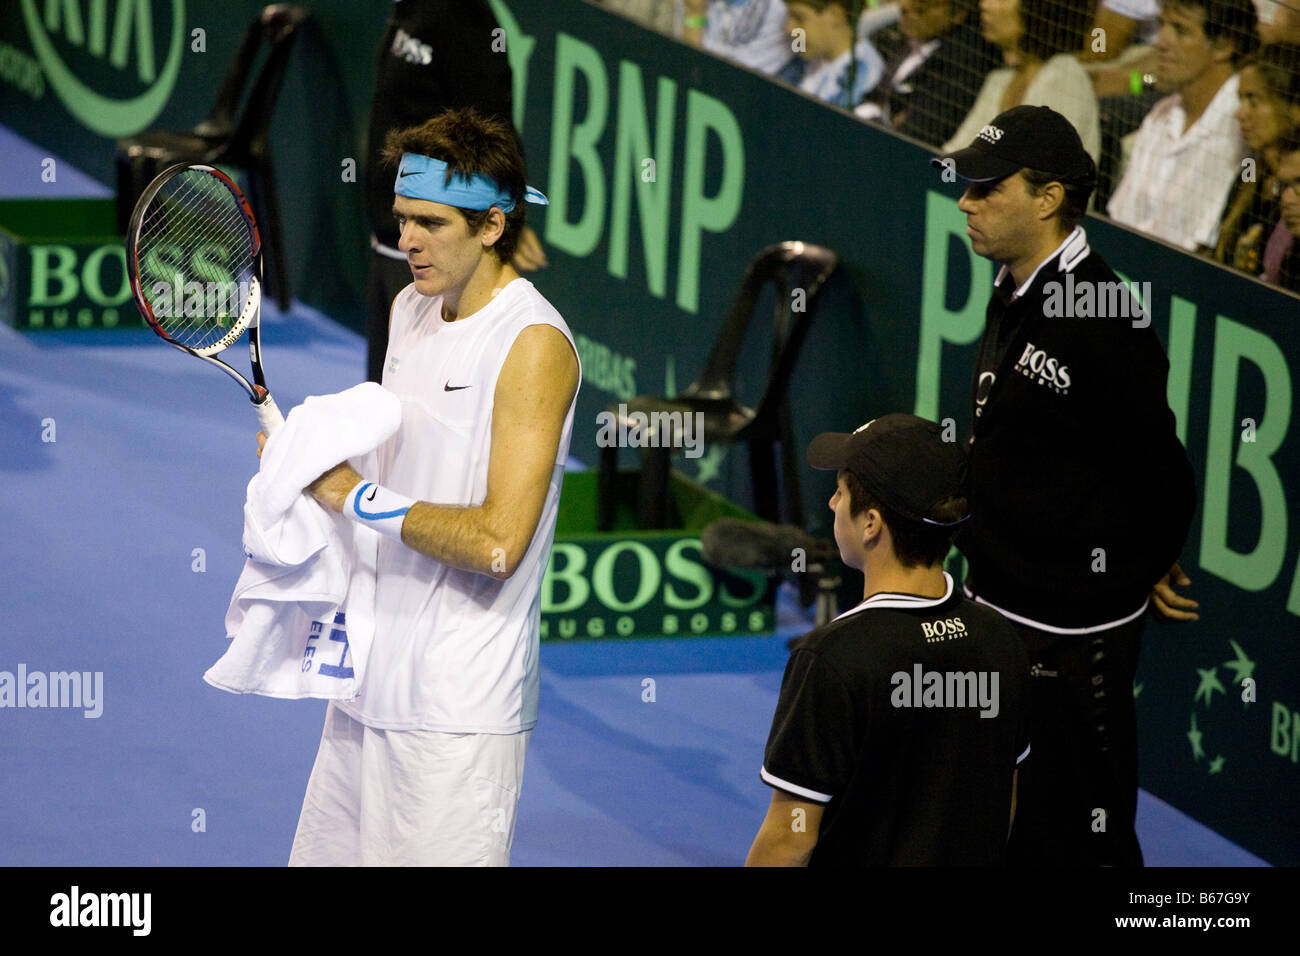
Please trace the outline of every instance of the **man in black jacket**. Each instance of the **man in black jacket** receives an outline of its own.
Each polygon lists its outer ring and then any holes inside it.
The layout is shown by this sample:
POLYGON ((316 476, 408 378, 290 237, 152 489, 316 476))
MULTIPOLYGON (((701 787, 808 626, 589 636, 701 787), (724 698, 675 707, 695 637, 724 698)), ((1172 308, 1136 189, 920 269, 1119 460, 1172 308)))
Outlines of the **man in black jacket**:
POLYGON ((1000 611, 1019 628, 1031 661, 1031 756, 1022 769, 1017 817, 1008 851, 1008 863, 1066 865, 1142 865, 1134 824, 1137 799, 1136 717, 1132 688, 1146 609, 1152 598, 1165 615, 1189 619, 1196 604, 1171 589, 1189 583, 1176 563, 1195 507, 1195 481, 1166 399, 1168 361, 1147 316, 1078 227, 1096 178, 1096 169, 1070 122, 1047 107, 1020 106, 995 117, 967 148, 932 161, 969 182, 960 204, 974 252, 1002 264, 989 305, 973 383, 974 423, 969 452, 970 522, 956 542, 968 560, 967 595, 1000 611))
POLYGON ((902 133, 934 146, 945 142, 954 134, 969 111, 989 71, 1002 65, 1001 51, 981 37, 974 0, 901 0, 899 24, 875 33, 871 40, 885 60, 885 75, 856 112, 863 118, 879 121, 902 133))

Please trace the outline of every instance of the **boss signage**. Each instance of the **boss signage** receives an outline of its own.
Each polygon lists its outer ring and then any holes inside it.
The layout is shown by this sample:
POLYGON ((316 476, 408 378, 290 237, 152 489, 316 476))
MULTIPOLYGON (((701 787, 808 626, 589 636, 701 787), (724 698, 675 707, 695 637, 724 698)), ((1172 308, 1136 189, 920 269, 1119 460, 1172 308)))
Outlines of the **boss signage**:
POLYGON ((702 562, 699 536, 657 533, 633 536, 592 535, 554 542, 541 590, 542 640, 587 639, 770 633, 774 628, 774 589, 763 574, 722 572, 702 562))
POLYGON ((109 328, 139 325, 142 321, 132 303, 126 269, 123 243, 119 240, 108 241, 31 243, 6 238, 0 245, 0 298, 4 298, 1 313, 7 323, 21 329, 109 328))
POLYGON ((142 322, 132 302, 123 242, 115 233, 113 200, 61 199, 0 201, 0 321, 20 329, 80 329, 137 326, 142 322))

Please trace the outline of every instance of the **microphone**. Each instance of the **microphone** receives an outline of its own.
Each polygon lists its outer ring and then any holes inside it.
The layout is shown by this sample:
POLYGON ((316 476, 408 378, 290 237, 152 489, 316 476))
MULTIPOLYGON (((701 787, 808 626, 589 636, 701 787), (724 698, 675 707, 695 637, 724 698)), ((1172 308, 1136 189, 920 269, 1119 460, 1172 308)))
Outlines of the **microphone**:
MULTIPOLYGON (((800 590, 799 601, 804 608, 817 602, 816 626, 828 624, 838 614, 836 592, 841 579, 832 568, 832 561, 839 558, 838 548, 833 541, 813 537, 794 525, 778 525, 767 522, 722 518, 706 526, 701 535, 701 555, 706 562, 720 567, 756 569, 796 581, 800 590), (796 549, 803 549, 804 561, 802 571, 795 571, 796 549)), ((793 638, 786 646, 793 646, 793 638)))
POLYGON ((772 573, 792 573, 796 549, 802 549, 807 567, 828 560, 837 553, 831 543, 811 536, 795 525, 783 525, 730 518, 724 518, 713 522, 704 529, 701 535, 701 552, 704 560, 720 567, 760 569, 772 573))

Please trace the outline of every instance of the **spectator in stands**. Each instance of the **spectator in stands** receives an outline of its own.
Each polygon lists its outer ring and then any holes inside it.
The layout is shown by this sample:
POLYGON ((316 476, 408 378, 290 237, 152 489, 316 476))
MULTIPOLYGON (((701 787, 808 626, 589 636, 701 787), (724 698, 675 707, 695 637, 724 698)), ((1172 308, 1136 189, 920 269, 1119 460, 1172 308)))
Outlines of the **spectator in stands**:
POLYGON ((884 71, 884 61, 869 40, 855 40, 856 19, 851 10, 852 0, 791 0, 787 4, 787 30, 796 53, 805 63, 805 72, 799 85, 802 90, 826 102, 850 109, 858 105, 878 83, 884 71))
POLYGON ((1300 4, 1295 0, 1255 0, 1259 13, 1259 31, 1261 42, 1267 44, 1296 43, 1300 44, 1300 4))
POLYGON ((786 26, 787 12, 785 4, 779 0, 685 0, 683 39, 689 43, 763 73, 778 74, 796 58, 786 26))
POLYGON ((1263 256, 1263 270, 1260 276, 1267 282, 1281 286, 1294 292, 1300 292, 1300 147, 1283 154, 1277 170, 1277 179, 1281 188, 1279 220, 1271 231, 1263 256))
POLYGON ((972 108, 958 130, 943 146, 944 153, 966 147, 995 116, 1018 105, 1044 105, 1064 115, 1078 131, 1086 150, 1096 161, 1100 153, 1100 133, 1096 98, 1089 78, 1073 54, 1082 46, 1082 34, 1089 21, 1087 11, 1062 0, 980 0, 981 24, 984 38, 1001 49, 1005 66, 989 73, 972 108))
POLYGON ((1098 97, 1130 94, 1133 71, 1152 72, 1155 64, 1154 44, 1160 28, 1161 0, 1100 0, 1092 27, 1084 38, 1083 48, 1075 54, 1082 62, 1094 67, 1106 66, 1095 71, 1092 76, 1098 97))
POLYGON ((1149 111, 1163 95, 1154 86, 1155 59, 1154 41, 1159 31, 1160 0, 1100 0, 1092 28, 1084 38, 1084 47, 1076 55, 1089 71, 1098 100, 1102 144, 1094 201, 1097 209, 1103 209, 1113 192, 1122 166, 1123 139, 1137 129, 1149 111))
POLYGON ((872 39, 874 34, 886 28, 896 26, 901 16, 901 7, 900 0, 885 0, 881 3, 876 0, 856 0, 856 6, 861 10, 857 23, 856 30, 858 39, 872 39), (876 6, 870 5, 877 2, 876 6))
POLYGON ((1244 147, 1235 115, 1238 91, 1237 66, 1258 47, 1256 10, 1251 0, 1167 0, 1161 14, 1161 29, 1157 38, 1157 88, 1173 93, 1158 102, 1137 131, 1128 168, 1107 207, 1111 218, 1193 251, 1212 249, 1216 242, 1219 219, 1234 178, 1240 174, 1244 147))
POLYGON ((1239 73, 1239 104, 1236 114, 1245 143, 1250 151, 1249 161, 1235 178, 1220 227, 1213 258, 1253 275, 1259 275, 1264 246, 1280 215, 1280 188, 1276 173, 1283 153, 1300 144, 1300 46, 1293 44, 1263 46, 1256 57, 1244 61, 1239 73))
POLYGON ((880 122, 932 146, 939 146, 953 135, 974 102, 975 94, 986 75, 1001 64, 1001 52, 982 38, 974 14, 976 0, 900 0, 898 26, 883 29, 871 38, 885 60, 884 78, 856 111, 860 117, 880 122))
POLYGON ((683 0, 601 0, 602 5, 646 26, 668 35, 681 37, 684 26, 684 14, 685 10, 683 0))

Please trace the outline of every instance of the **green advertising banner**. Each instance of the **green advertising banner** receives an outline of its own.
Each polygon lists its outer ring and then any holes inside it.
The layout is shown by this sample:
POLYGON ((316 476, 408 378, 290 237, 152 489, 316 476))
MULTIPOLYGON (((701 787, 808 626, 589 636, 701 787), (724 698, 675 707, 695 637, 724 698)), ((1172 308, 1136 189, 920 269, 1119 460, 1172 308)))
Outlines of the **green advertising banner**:
POLYGON ((676 533, 661 533, 581 536, 555 540, 542 588, 542 640, 655 636, 691 636, 771 633, 775 626, 774 591, 760 575, 722 575, 702 560, 700 538, 676 533))
MULTIPOLYGON (((7 184, 30 183, 29 197, 38 197, 59 182, 58 161, 65 161, 115 189, 115 141, 154 128, 188 131, 206 118, 246 30, 266 4, 244 0, 13 0, 0 5, 0 123, 49 150, 49 160, 29 169, 6 169, 7 184)), ((389 4, 336 1, 309 5, 314 17, 296 38, 271 127, 272 152, 277 174, 282 232, 293 294, 356 328, 364 327, 363 296, 368 250, 360 177, 375 59, 389 4)))
MULTIPOLYGON (((676 394, 698 375, 750 259, 767 244, 794 239, 829 246, 843 263, 823 297, 791 384, 793 430, 800 449, 818 430, 851 428, 881 413, 907 410, 970 430, 970 376, 993 276, 992 265, 970 252, 955 184, 943 183, 924 149, 767 79, 664 38, 582 0, 493 0, 514 74, 515 118, 527 148, 530 181, 549 195, 552 205, 529 216, 546 245, 551 266, 531 277, 574 329, 584 369, 572 453, 594 464, 598 412, 638 394, 676 394)), ((1201 612, 1196 624, 1151 620, 1137 682, 1143 787, 1273 863, 1300 864, 1300 679, 1300 445, 1291 426, 1292 380, 1300 369, 1300 299, 1093 217, 1084 222, 1091 245, 1139 289, 1170 359, 1169 399, 1197 476, 1201 502, 1181 560, 1201 612)), ((113 137, 124 129, 121 109, 86 120, 86 91, 129 110, 134 123, 185 126, 201 119, 254 5, 154 0, 120 4, 110 24, 103 4, 23 0, 0 11, 0 106, 6 124, 109 183, 113 137), (175 22, 183 22, 180 66, 169 74, 175 22), (194 29, 206 29, 206 54, 190 52, 194 29), (172 84, 161 108, 153 100, 162 83, 172 84), (154 37, 147 68, 142 36, 154 37)), ((387 5, 315 4, 318 30, 295 55, 273 130, 295 282, 308 301, 347 320, 356 315, 367 253, 358 185, 339 176, 347 158, 361 156, 374 59, 387 5)), ((745 453, 712 446, 702 457, 676 462, 690 479, 752 507, 745 453)), ((736 387, 744 404, 755 405, 766 381, 773 312, 762 302, 739 364, 736 387)), ((800 474, 810 531, 830 535, 829 476, 806 469, 800 474)), ((640 588, 630 579, 616 584, 620 602, 640 588)))
POLYGON ((117 236, 112 200, 76 199, 45 200, 0 200, 0 322, 21 329, 84 329, 142 325, 143 321, 132 300, 123 239, 117 236))
POLYGON ((540 604, 542 641, 763 634, 774 631, 777 583, 761 571, 720 569, 704 561, 700 534, 718 519, 755 520, 753 515, 679 474, 672 474, 668 491, 673 530, 642 531, 636 528, 637 483, 633 475, 620 476, 612 488, 615 504, 612 531, 596 531, 597 501, 600 486, 598 472, 589 470, 565 474, 556 529, 541 587, 540 604))

